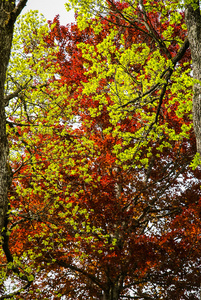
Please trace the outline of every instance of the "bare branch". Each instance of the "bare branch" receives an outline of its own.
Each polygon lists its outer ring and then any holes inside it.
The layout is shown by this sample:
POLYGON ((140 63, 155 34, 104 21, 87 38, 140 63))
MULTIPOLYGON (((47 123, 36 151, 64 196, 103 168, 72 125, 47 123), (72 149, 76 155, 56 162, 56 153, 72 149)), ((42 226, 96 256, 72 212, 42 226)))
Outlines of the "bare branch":
POLYGON ((5 96, 4 99, 5 106, 7 106, 8 105, 10 100, 18 96, 19 96, 20 92, 22 92, 22 90, 26 89, 28 85, 32 79, 32 75, 31 78, 22 86, 13 79, 12 76, 10 76, 12 80, 16 86, 17 88, 14 92, 10 94, 5 96))
POLYGON ((11 18, 10 18, 12 23, 14 24, 16 20, 16 19, 20 14, 22 10, 26 5, 28 0, 20 0, 18 4, 15 8, 11 13, 11 18))

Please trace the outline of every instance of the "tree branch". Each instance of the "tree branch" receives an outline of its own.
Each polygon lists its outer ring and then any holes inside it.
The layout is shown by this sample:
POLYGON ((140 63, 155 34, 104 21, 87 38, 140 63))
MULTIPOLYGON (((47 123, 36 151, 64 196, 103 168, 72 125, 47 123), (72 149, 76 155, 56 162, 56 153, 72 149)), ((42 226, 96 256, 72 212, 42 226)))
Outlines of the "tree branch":
POLYGON ((17 18, 20 14, 23 9, 26 5, 28 0, 20 0, 18 4, 15 8, 11 13, 11 17, 10 19, 13 24, 14 24, 17 18))
POLYGON ((10 77, 12 81, 13 81, 17 88, 14 92, 8 95, 4 96, 4 102, 6 107, 8 105, 10 100, 18 96, 22 90, 26 89, 28 85, 31 81, 32 79, 32 75, 31 78, 22 86, 14 80, 14 77, 13 79, 11 75, 10 77))
POLYGON ((96 277, 81 269, 76 266, 69 264, 61 260, 58 260, 57 258, 56 262, 59 263, 57 264, 65 268, 67 268, 73 271, 76 271, 84 275, 97 285, 103 290, 104 290, 104 288, 101 283, 97 278, 98 277, 96 277))

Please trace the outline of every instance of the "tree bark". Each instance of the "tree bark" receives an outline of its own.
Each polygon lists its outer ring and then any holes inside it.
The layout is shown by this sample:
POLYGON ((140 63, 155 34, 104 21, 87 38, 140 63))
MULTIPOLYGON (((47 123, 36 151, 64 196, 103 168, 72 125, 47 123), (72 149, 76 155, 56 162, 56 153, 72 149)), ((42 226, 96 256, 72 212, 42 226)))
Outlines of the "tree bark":
POLYGON ((8 199, 7 194, 9 186, 11 179, 11 173, 8 166, 8 157, 9 153, 7 137, 6 126, 6 119, 4 97, 4 87, 6 78, 6 74, 9 61, 12 44, 14 25, 17 17, 26 4, 28 0, 20 0, 17 5, 14 0, 0 0, 0 231, 1 233, 4 226, 5 217, 7 212, 8 206, 8 199))
POLYGON ((104 292, 103 296, 103 300, 118 300, 120 295, 120 291, 122 287, 119 286, 117 281, 114 286, 111 286, 109 290, 106 292, 104 292))
MULTIPOLYGON (((195 0, 193 4, 197 6, 193 8, 192 4, 186 5, 185 14, 185 18, 188 32, 188 36, 191 52, 192 57, 193 73, 193 78, 197 80, 201 81, 201 18, 199 4, 199 0, 195 0)), ((197 82, 194 84, 193 107, 193 119, 195 135, 196 135, 197 152, 201 154, 201 84, 197 82)))

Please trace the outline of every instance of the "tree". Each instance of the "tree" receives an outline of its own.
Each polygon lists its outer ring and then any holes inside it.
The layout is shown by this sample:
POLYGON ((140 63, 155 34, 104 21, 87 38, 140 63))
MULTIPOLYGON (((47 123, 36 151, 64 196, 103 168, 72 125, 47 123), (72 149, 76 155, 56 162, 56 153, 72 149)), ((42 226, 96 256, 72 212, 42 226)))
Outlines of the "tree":
POLYGON ((9 149, 8 148, 6 129, 5 103, 4 98, 4 84, 5 84, 7 68, 9 60, 12 43, 14 24, 18 15, 26 4, 27 0, 20 0, 16 5, 16 1, 7 1, 0 1, 0 50, 1 48, 0 55, 0 103, 0 171, 0 232, 4 226, 5 216, 7 212, 8 202, 7 197, 7 193, 11 179, 11 175, 7 166, 9 149))
POLYGON ((13 32, 14 26, 16 19, 26 4, 27 0, 21 0, 16 3, 16 1, 7 1, 1 0, 0 3, 0 67, 0 233, 3 229, 3 239, 6 240, 5 233, 5 228, 7 220, 6 216, 8 211, 8 198, 7 194, 11 184, 12 180, 12 173, 8 164, 9 151, 8 146, 6 126, 6 122, 5 105, 7 105, 7 99, 4 98, 4 87, 6 79, 6 75, 10 54, 12 44, 13 32))
MULTIPOLYGON (((27 130, 22 131, 26 136, 25 140, 21 134, 20 129, 29 126, 29 139, 31 136, 32 130, 38 123, 43 115, 43 109, 40 115, 40 110, 42 109, 40 100, 43 90, 51 76, 55 73, 55 69, 54 65, 50 66, 46 66, 46 73, 41 73, 42 64, 48 59, 53 59, 56 48, 53 50, 49 49, 44 52, 42 35, 47 34, 48 30, 47 22, 44 26, 44 20, 39 20, 39 18, 34 18, 34 13, 28 13, 25 18, 25 22, 28 26, 17 27, 18 33, 11 37, 13 41, 12 54, 9 65, 7 67, 7 77, 5 82, 4 95, 4 105, 7 106, 4 119, 6 118, 7 128, 6 135, 7 139, 7 151, 9 145, 9 154, 6 165, 7 178, 9 186, 9 194, 13 175, 17 172, 17 168, 22 168, 24 164, 20 160, 23 155, 25 147, 29 152, 29 160, 32 161, 31 153, 29 145, 30 141, 26 142, 27 136, 27 130), (31 57, 26 56, 28 51, 32 53, 31 57), (30 89, 33 94, 30 96, 30 89), (24 53, 22 49, 24 43, 24 53)), ((9 234, 8 229, 9 219, 9 215, 15 212, 11 212, 12 206, 11 199, 4 204, 4 210, 5 214, 2 218, 3 225, 2 234, 2 248, 4 252, 6 260, 6 268, 14 273, 17 278, 23 282, 19 289, 10 294, 9 298, 20 293, 21 288, 28 288, 33 280, 33 276, 30 276, 26 269, 22 270, 16 262, 13 254, 9 247, 9 234)), ((18 10, 23 8, 22 3, 18 3, 18 10)), ((20 211, 20 206, 17 206, 16 213, 20 211)), ((3 273, 1 279, 4 280, 3 273)), ((6 296, 2 296, 3 300, 6 296)), ((43 102, 46 100, 43 97, 43 102)))
MULTIPOLYGON (((200 82, 200 56, 199 51, 200 47, 200 24, 201 20, 200 11, 200 0, 188 0, 184 1, 176 0, 170 2, 165 0, 159 1, 143 1, 141 0, 132 2, 128 1, 119 1, 127 5, 123 11, 119 9, 118 1, 108 0, 99 0, 95 2, 91 0, 86 3, 83 1, 69 1, 69 4, 66 4, 67 9, 74 8, 78 13, 78 23, 80 28, 85 28, 87 22, 85 21, 95 15, 99 18, 105 18, 105 14, 115 14, 117 20, 123 20, 126 22, 126 26, 141 29, 141 33, 144 33, 155 41, 159 48, 166 54, 170 60, 171 56, 168 50, 170 42, 178 42, 178 46, 182 46, 181 41, 171 40, 172 26, 175 22, 180 22, 180 10, 185 14, 185 19, 188 32, 188 37, 183 44, 184 49, 183 50, 188 48, 190 43, 191 52, 192 54, 193 76, 195 80, 194 82, 193 111, 193 120, 197 143, 197 152, 200 153, 200 142, 201 138, 200 129, 201 128, 200 121, 200 82), (154 24, 155 20, 151 22, 149 16, 152 11, 157 12, 160 16, 159 23, 164 27, 168 17, 170 20, 165 37, 161 31, 156 29, 156 24, 154 24)), ((168 81, 171 74, 166 75, 168 81)), ((115 20, 115 24, 119 23, 115 20)), ((173 61, 173 68, 175 65, 173 61)))
MULTIPOLYGON (((169 15, 164 15, 164 26, 159 22, 161 17, 157 10, 148 13, 150 24, 155 24, 154 30, 175 41, 163 52, 147 32, 145 26, 139 27, 127 26, 126 22, 117 18, 121 11, 130 7, 119 4, 117 17, 115 11, 101 20, 93 19, 92 24, 82 31, 75 25, 63 27, 56 18, 49 31, 39 24, 25 32, 34 32, 34 36, 24 42, 25 69, 17 76, 17 81, 27 78, 23 93, 12 102, 12 111, 8 111, 9 139, 14 145, 11 165, 14 172, 14 180, 9 194, 11 204, 10 217, 7 229, 10 233, 2 259, 2 298, 6 298, 6 277, 20 288, 23 282, 23 277, 12 275, 13 266, 17 265, 23 275, 34 277, 33 284, 18 296, 28 299, 103 299, 107 300, 128 299, 198 299, 200 255, 200 168, 194 169, 189 166, 196 151, 191 115, 192 82, 191 78, 190 55, 185 39, 184 16, 180 13, 179 21, 170 26, 169 15), (8 270, 5 266, 9 251, 13 258, 8 270), (16 149, 20 150, 16 160, 16 149)), ((15 59, 10 68, 11 75, 15 71, 20 59, 15 59)))
POLYGON ((187 6, 186 4, 185 15, 186 23, 188 30, 188 37, 190 45, 192 57, 193 72, 193 76, 196 81, 195 82, 194 86, 193 105, 194 128, 197 140, 197 150, 200 154, 201 152, 201 135, 200 130, 201 126, 200 109, 201 102, 200 97, 200 79, 201 81, 200 72, 200 63, 201 57, 199 52, 199 48, 201 44, 200 35, 201 18, 200 13, 200 2, 198 1, 191 1, 187 6))

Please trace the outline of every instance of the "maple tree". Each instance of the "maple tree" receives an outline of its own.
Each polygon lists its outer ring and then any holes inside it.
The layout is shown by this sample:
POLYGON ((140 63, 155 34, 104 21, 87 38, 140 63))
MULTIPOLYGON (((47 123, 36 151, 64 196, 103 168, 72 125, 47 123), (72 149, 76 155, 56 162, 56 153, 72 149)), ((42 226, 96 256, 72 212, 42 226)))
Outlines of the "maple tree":
MULTIPOLYGON (((141 34, 151 37, 168 59, 172 58, 168 49, 171 43, 176 43, 180 47, 183 43, 184 48, 190 45, 192 56, 193 75, 194 79, 193 110, 193 120, 197 143, 197 150, 200 154, 200 144, 201 138, 200 127, 200 79, 201 81, 200 73, 200 51, 199 51, 201 43, 200 36, 201 17, 200 12, 200 0, 187 0, 183 1, 177 0, 168 1, 164 0, 151 1, 151 0, 146 1, 142 0, 131 1, 127 0, 123 1, 107 0, 87 1, 81 0, 70 0, 66 5, 67 10, 74 8, 78 14, 78 24, 81 29, 86 27, 88 23, 85 21, 95 16, 100 19, 105 18, 106 15, 115 15, 116 19, 112 21, 117 25, 122 20, 124 20, 126 26, 140 29, 141 34), (174 40, 172 37, 174 24, 179 24, 181 15, 180 12, 185 13, 185 24, 181 25, 188 28, 188 38, 184 41, 178 40, 179 34, 174 36, 174 40), (155 19, 151 20, 149 15, 153 13, 158 14, 158 21, 161 25, 156 29, 155 19), (119 3, 124 6, 124 10, 120 9, 119 3), (164 26, 168 27, 164 31, 164 26)), ((173 66, 169 69, 170 73, 163 74, 163 76, 168 82, 171 71, 170 71, 175 65, 173 61, 173 66)))
MULTIPOLYGON (((179 21, 172 24, 168 18, 170 13, 167 9, 163 24, 157 11, 152 10, 146 15, 157 33, 164 37, 165 50, 147 33, 145 23, 142 27, 128 26, 124 19, 119 20, 116 10, 101 20, 93 19, 82 32, 77 25, 61 26, 57 17, 49 27, 34 14, 30 13, 18 27, 8 74, 7 91, 20 87, 7 112, 10 149, 10 163, 14 173, 12 185, 9 192, 10 209, 3 235, 3 251, 1 255, 1 299, 11 298, 18 299, 96 299, 112 300, 121 299, 198 299, 200 276, 199 270, 200 262, 200 170, 189 167, 196 152, 191 116, 192 86, 190 57, 184 24, 184 16, 180 11, 177 15, 179 21), (8 294, 8 281, 12 289, 8 294), (165 44, 167 39, 175 42, 165 44)), ((124 3, 117 6, 119 13, 129 7, 124 3)), ((138 17, 144 17, 138 10, 138 17)))

